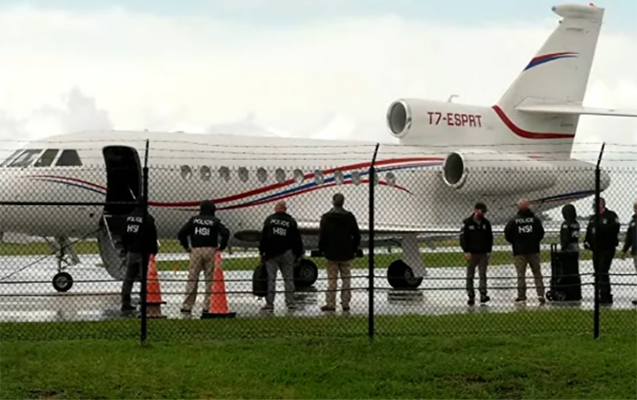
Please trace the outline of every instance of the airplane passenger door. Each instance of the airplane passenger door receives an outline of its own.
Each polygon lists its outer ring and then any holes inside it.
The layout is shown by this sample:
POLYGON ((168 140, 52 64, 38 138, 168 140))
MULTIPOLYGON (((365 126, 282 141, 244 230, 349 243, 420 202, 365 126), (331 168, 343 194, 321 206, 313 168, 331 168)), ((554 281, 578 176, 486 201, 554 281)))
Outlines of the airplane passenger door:
MULTIPOLYGON (((142 176, 140 160, 136 149, 125 146, 108 146, 103 149, 103 153, 106 167, 107 183, 106 202, 133 202, 138 200, 141 196, 142 176)), ((135 207, 134 205, 122 205, 112 204, 106 206, 104 210, 105 214, 114 215, 124 215, 132 212, 135 207)))
POLYGON ((142 180, 141 166, 138 153, 134 148, 123 146, 108 146, 103 149, 103 153, 106 167, 107 181, 106 204, 103 215, 100 221, 100 228, 97 235, 100 256, 105 269, 114 278, 120 280, 124 278, 126 267, 125 253, 122 244, 122 235, 124 231, 126 216, 135 209, 136 204, 107 204, 111 202, 137 202, 141 196, 142 180))

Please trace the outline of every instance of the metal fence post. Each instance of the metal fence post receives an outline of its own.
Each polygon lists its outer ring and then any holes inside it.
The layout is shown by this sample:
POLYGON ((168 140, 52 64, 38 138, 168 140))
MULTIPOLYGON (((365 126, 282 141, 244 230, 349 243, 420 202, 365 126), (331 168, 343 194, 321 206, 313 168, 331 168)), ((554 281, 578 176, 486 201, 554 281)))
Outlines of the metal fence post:
POLYGON ((600 208, 601 182, 601 172, 600 165, 605 145, 603 142, 599 155, 595 171, 595 202, 594 227, 595 236, 594 234, 593 252, 594 274, 594 322, 593 331, 595 340, 599 337, 600 313, 600 299, 599 276, 598 272, 599 266, 599 253, 598 249, 600 217, 599 206, 600 208))
MULTIPOLYGON (((147 280, 149 255, 145 251, 142 253, 141 288, 140 292, 141 302, 141 341, 143 345, 147 338, 147 280)), ((145 147, 144 164, 142 171, 142 177, 143 181, 142 188, 141 204, 143 211, 142 228, 141 237, 145 238, 145 228, 148 222, 148 157, 149 141, 147 138, 145 147)))
POLYGON ((368 266, 369 270, 368 287, 369 300, 368 311, 368 333, 370 340, 373 340, 374 332, 374 269, 375 265, 374 248, 374 196, 376 175, 375 168, 375 164, 379 145, 377 142, 373 155, 369 171, 369 202, 368 225, 368 266))

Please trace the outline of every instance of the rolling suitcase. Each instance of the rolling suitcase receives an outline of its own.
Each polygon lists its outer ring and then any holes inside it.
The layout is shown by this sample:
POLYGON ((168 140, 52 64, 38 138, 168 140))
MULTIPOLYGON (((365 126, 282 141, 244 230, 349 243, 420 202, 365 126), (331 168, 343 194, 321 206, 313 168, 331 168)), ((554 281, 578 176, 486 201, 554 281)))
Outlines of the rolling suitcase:
POLYGON ((576 301, 581 300, 581 280, 579 275, 578 258, 578 253, 563 252, 558 250, 558 244, 551 244, 551 256, 550 260, 551 266, 550 290, 546 294, 546 298, 551 301, 576 301))

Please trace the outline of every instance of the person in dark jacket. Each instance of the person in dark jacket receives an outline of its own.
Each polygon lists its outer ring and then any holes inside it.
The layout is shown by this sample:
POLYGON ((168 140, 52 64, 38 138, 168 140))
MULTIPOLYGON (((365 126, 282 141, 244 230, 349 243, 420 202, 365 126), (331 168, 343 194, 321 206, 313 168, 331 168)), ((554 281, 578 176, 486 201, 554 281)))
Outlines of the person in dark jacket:
POLYGON ((336 301, 337 279, 340 272, 342 282, 341 295, 341 303, 343 311, 349 311, 351 298, 351 262, 354 258, 360 244, 361 238, 358 224, 354 215, 343 208, 345 199, 341 192, 333 196, 333 208, 321 217, 320 223, 318 248, 327 260, 328 287, 326 294, 326 305, 321 308, 322 311, 336 311, 336 301))
POLYGON ((541 270, 540 257, 540 245, 545 233, 542 223, 530 209, 530 201, 523 199, 518 202, 518 212, 516 216, 509 221, 505 227, 505 238, 512 246, 517 277, 518 295, 516 302, 526 302, 526 268, 529 264, 534 278, 539 304, 545 304, 543 278, 541 270))
POLYGON ((158 254, 158 249, 157 232, 154 217, 148 213, 144 222, 144 211, 142 207, 138 207, 126 217, 125 231, 122 236, 122 243, 126 256, 126 262, 127 268, 121 291, 122 311, 132 311, 136 309, 131 303, 131 293, 135 280, 141 277, 142 269, 142 265, 148 265, 150 256, 158 254))
POLYGON ((581 300, 581 280, 579 274, 579 255, 580 249, 579 245, 580 229, 580 225, 577 219, 577 215, 575 207, 571 204, 567 204, 562 207, 563 220, 560 230, 560 239, 561 251, 559 255, 560 263, 557 275, 552 278, 562 283, 563 289, 566 295, 565 300, 581 300))
MULTIPOLYGON (((629 251, 633 259, 634 266, 637 272, 637 237, 636 233, 637 223, 637 202, 633 204, 634 213, 628 227, 626 231, 625 237, 625 241, 622 250, 622 258, 625 258, 629 251)), ((637 300, 633 300, 632 303, 633 305, 637 305, 637 300)))
POLYGON ((285 201, 279 201, 275 206, 275 213, 268 216, 264 222, 259 246, 259 250, 266 267, 268 275, 268 291, 266 297, 266 304, 261 310, 268 311, 274 310, 274 305, 277 271, 280 270, 284 280, 285 296, 285 303, 289 310, 295 309, 294 298, 295 287, 294 282, 294 268, 304 253, 304 248, 301 235, 296 220, 288 213, 285 201))
POLYGON ((480 302, 483 303, 487 302, 491 299, 487 296, 487 269, 489 258, 493 245, 493 236, 491 224, 489 220, 484 217, 488 207, 483 203, 480 202, 475 205, 474 210, 472 215, 464 220, 462 226, 459 241, 465 257, 468 261, 466 279, 466 288, 469 299, 468 304, 475 305, 475 297, 474 282, 476 265, 478 267, 479 277, 479 282, 480 302))
POLYGON ((595 215, 590 216, 584 243, 584 247, 593 251, 593 257, 594 271, 598 274, 600 293, 600 303, 605 304, 611 304, 613 301, 609 272, 611 265, 616 253, 616 249, 619 243, 618 236, 621 226, 619 218, 615 212, 606 208, 605 199, 600 198, 600 207, 599 211, 600 225, 600 231, 598 236, 595 230, 595 215), (599 257, 594 257, 597 251, 599 257))
POLYGON ((203 312, 209 312, 210 306, 215 253, 225 250, 228 244, 230 233, 226 226, 215 216, 216 206, 210 200, 205 200, 200 203, 200 213, 190 218, 179 231, 177 236, 181 245, 190 255, 190 260, 184 300, 181 309, 181 313, 191 313, 193 307, 196 300, 200 274, 203 269, 205 282, 205 295, 203 303, 203 312))

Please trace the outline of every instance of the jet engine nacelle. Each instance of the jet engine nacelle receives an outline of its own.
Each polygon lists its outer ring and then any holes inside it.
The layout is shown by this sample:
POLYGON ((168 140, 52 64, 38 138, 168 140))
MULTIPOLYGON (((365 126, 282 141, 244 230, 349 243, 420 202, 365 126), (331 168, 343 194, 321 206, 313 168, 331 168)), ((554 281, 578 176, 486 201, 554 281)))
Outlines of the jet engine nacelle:
POLYGON ((476 150, 468 149, 448 154, 443 164, 442 171, 442 178, 445 184, 461 193, 474 194, 499 195, 520 192, 526 192, 550 188, 555 185, 560 172, 548 163, 524 155, 477 149, 476 150))
POLYGON ((483 107, 445 102, 416 99, 400 99, 393 102, 388 108, 386 120, 392 136, 398 138, 403 142, 416 142, 431 139, 437 136, 443 138, 445 142, 449 142, 449 133, 459 128, 472 128, 477 129, 481 128, 484 111, 483 107))

